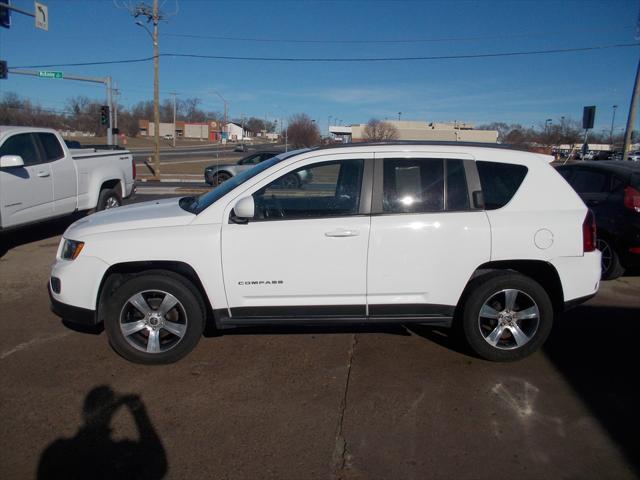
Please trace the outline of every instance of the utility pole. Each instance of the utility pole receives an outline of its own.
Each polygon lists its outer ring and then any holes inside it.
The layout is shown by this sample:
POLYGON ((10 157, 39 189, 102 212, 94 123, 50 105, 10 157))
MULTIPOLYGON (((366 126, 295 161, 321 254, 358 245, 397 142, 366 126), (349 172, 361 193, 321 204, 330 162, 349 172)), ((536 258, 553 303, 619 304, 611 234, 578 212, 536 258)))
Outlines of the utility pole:
POLYGON ((173 146, 175 149, 176 145, 176 134, 177 136, 176 129, 176 92, 172 92, 171 94, 173 97, 173 136, 172 134, 173 140, 173 146))
POLYGON ((626 127, 624 144, 623 155, 623 160, 626 161, 628 160, 632 137, 637 108, 638 97, 640 93, 640 59, 637 68, 634 86, 626 127))
POLYGON ((154 152, 154 161, 155 177, 160 181, 160 137, 159 132, 160 126, 159 103, 159 65, 158 30, 158 24, 159 20, 158 9, 158 0, 153 0, 153 43, 154 87, 154 139, 155 143, 154 152))
POLYGON ((159 100, 159 56, 158 33, 158 25, 160 20, 164 19, 164 15, 159 12, 158 0, 153 0, 152 7, 144 3, 138 4, 129 11, 134 18, 143 17, 147 17, 147 23, 153 22, 153 30, 151 31, 139 20, 134 23, 139 26, 145 29, 151 38, 153 43, 154 92, 154 157, 153 161, 155 179, 160 180, 160 135, 159 131, 160 127, 159 100))

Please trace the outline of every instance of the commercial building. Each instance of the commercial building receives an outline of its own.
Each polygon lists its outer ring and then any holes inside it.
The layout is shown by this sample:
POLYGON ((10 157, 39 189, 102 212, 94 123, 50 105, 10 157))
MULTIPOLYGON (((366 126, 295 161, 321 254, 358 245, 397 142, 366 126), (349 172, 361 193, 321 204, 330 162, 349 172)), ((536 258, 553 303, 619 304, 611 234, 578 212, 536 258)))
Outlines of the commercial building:
MULTIPOLYGON (((216 121, 200 122, 189 122, 179 121, 175 123, 175 131, 173 123, 161 122, 159 125, 159 134, 161 137, 168 136, 176 136, 176 138, 184 138, 217 141, 225 136, 221 130, 222 124, 216 121)), ((139 124, 140 136, 146 136, 153 137, 155 133, 154 123, 147 120, 139 120, 139 124)))
MULTIPOLYGON (((443 123, 416 121, 387 120, 398 132, 397 140, 420 141, 448 141, 497 143, 498 132, 494 130, 475 130, 472 124, 460 122, 443 123)), ((367 124, 353 124, 349 126, 330 126, 329 131, 332 135, 346 143, 368 141, 365 131, 367 124)))

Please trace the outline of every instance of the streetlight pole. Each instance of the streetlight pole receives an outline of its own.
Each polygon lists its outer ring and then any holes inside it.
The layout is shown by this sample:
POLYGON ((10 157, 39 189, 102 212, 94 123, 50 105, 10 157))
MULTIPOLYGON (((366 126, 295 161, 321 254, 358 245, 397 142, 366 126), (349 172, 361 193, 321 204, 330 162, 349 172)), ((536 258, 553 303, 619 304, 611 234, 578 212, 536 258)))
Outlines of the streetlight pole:
POLYGON ((613 145, 613 134, 614 126, 616 111, 618 107, 618 105, 613 105, 612 110, 613 108, 611 125, 610 132, 610 143, 612 147, 613 145))
POLYGON ((173 134, 172 136, 173 144, 174 149, 176 145, 176 96, 176 92, 172 92, 171 94, 173 97, 173 134))

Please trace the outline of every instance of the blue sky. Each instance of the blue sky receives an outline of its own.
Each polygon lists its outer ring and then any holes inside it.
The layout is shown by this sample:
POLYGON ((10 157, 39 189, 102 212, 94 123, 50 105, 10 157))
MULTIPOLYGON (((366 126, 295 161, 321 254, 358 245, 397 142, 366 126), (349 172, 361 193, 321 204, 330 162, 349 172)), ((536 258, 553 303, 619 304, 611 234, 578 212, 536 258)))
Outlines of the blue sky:
MULTIPOLYGON (((516 57, 377 63, 293 63, 171 58, 160 59, 161 101, 174 89, 182 97, 201 97, 203 109, 222 111, 222 103, 212 91, 219 91, 229 102, 230 116, 251 115, 273 119, 305 111, 325 129, 329 115, 347 124, 365 122, 370 118, 396 118, 399 110, 403 119, 435 121, 514 122, 537 126, 549 117, 558 122, 561 116, 581 118, 583 105, 597 105, 596 131, 610 128, 612 105, 619 105, 615 127, 624 127, 640 47, 516 57)), ((566 48, 633 42, 640 4, 636 1, 324 1, 201 1, 179 0, 179 13, 160 24, 160 53, 280 57, 400 57, 469 54, 566 48), (256 38, 278 40, 328 40, 335 43, 258 42, 176 37, 176 34, 256 38), (413 40, 417 38, 437 41, 407 43, 352 43, 364 40, 413 40)), ((0 29, 0 58, 7 60, 10 67, 146 57, 152 54, 151 40, 126 12, 115 7, 111 0, 43 0, 49 7, 50 24, 48 33, 35 29, 31 18, 14 14, 11 30, 0 29)), ((75 94, 104 99, 104 88, 98 85, 12 75, 0 84, 0 94, 12 91, 51 109, 65 109, 65 100, 75 94)), ((121 102, 127 105, 152 97, 152 63, 53 68, 72 75, 112 76, 122 90, 121 102)), ((33 8, 32 0, 12 0, 12 5, 29 10, 33 8)), ((175 0, 165 0, 163 10, 173 12, 175 0)))

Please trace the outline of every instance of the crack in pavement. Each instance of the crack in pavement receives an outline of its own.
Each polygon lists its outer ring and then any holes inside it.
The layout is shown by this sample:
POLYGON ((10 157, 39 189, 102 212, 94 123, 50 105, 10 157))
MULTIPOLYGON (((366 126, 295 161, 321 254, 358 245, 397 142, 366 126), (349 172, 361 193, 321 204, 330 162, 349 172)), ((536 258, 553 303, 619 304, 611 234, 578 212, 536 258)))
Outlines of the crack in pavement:
POLYGON ((336 432, 334 449, 332 458, 333 470, 333 478, 340 479, 345 467, 347 454, 347 443, 343 433, 343 425, 344 417, 347 406, 347 400, 353 361, 355 348, 357 344, 357 334, 353 333, 350 349, 348 353, 347 372, 343 396, 340 403, 338 421, 336 432))

